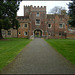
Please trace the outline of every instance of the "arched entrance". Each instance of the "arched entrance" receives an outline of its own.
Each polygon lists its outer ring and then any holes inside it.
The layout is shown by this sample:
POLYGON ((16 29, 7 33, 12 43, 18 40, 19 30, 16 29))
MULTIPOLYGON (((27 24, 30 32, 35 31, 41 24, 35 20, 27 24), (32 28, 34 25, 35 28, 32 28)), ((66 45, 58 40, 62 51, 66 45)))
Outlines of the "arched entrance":
POLYGON ((35 30, 34 31, 34 35, 35 39, 36 37, 41 38, 42 36, 42 31, 38 29, 37 29, 35 30))

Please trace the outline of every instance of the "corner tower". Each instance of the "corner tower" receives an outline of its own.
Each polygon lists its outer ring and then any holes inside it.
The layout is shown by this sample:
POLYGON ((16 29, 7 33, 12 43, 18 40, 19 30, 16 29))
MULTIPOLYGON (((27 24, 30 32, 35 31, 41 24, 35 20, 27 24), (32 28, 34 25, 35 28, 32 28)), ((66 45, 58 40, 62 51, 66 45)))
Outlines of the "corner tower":
POLYGON ((30 15, 30 6, 24 6, 24 16, 27 17, 30 15))

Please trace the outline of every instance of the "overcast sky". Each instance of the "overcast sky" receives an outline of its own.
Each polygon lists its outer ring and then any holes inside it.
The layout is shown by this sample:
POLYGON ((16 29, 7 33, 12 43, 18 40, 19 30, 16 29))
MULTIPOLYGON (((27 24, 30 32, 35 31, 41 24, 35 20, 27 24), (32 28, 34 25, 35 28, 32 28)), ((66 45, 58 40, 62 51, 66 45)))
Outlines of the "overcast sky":
POLYGON ((68 10, 68 5, 66 4, 70 4, 68 3, 72 1, 22 1, 20 4, 20 8, 18 12, 17 11, 17 16, 23 16, 24 15, 23 11, 24 13, 24 5, 26 6, 30 5, 29 6, 31 5, 36 6, 46 6, 46 13, 48 14, 49 11, 55 6, 60 6, 65 7, 66 10, 68 10))

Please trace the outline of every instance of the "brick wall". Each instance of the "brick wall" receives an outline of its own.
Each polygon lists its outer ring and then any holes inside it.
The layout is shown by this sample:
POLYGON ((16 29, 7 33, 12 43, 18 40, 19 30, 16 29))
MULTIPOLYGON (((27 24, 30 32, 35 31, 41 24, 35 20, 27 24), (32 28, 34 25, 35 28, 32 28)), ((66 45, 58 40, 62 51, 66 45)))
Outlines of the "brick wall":
POLYGON ((18 19, 20 23, 20 27, 18 29, 18 37, 21 38, 28 38, 29 36, 29 27, 30 23, 29 25, 29 19, 28 19, 24 17, 24 20, 21 16, 21 19, 18 19), (27 27, 25 27, 25 24, 27 24, 27 27), (25 35, 25 32, 27 32, 27 35, 25 35))
POLYGON ((31 7, 31 12, 30 17, 31 25, 30 23, 31 27, 30 29, 31 31, 31 36, 34 35, 34 31, 37 29, 42 31, 42 36, 46 36, 47 32, 47 28, 46 21, 47 17, 46 19, 46 7, 45 6, 43 7, 36 6, 38 7, 35 6, 33 7, 31 7), (40 24, 38 26, 36 23, 36 19, 39 19, 40 20, 40 24), (39 16, 37 16, 37 12, 39 12, 39 16))
POLYGON ((51 27, 49 27, 47 28, 48 32, 48 38, 66 38, 65 33, 67 30, 67 26, 65 20, 65 15, 55 15, 57 14, 53 15, 49 15, 48 13, 47 18, 47 27, 49 23, 50 25, 51 23, 51 27), (59 24, 62 24, 62 27, 60 29, 59 24), (62 35, 59 35, 60 34, 62 35))
POLYGON ((66 34, 67 38, 69 38, 73 39, 74 38, 75 40, 75 33, 68 33, 66 34))

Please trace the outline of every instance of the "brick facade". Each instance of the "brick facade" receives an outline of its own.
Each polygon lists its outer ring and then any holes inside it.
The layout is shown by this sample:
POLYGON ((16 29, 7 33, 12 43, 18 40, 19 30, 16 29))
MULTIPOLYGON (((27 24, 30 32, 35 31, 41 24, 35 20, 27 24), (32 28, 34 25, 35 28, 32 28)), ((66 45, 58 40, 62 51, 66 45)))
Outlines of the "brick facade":
MULTIPOLYGON (((20 23, 20 27, 18 29, 18 37, 21 38, 30 38, 30 39, 35 37, 50 38, 67 38, 68 36, 68 38, 72 36, 73 36, 74 39, 75 37, 75 31, 74 33, 70 33, 67 22, 69 18, 65 13, 64 9, 62 12, 61 10, 61 15, 53 14, 46 14, 46 6, 42 7, 41 5, 41 7, 37 6, 38 7, 34 6, 34 8, 31 4, 31 6, 24 6, 24 16, 17 16, 17 18, 20 23)), ((16 35, 11 35, 11 37, 17 36, 17 30, 14 34, 16 35)))

